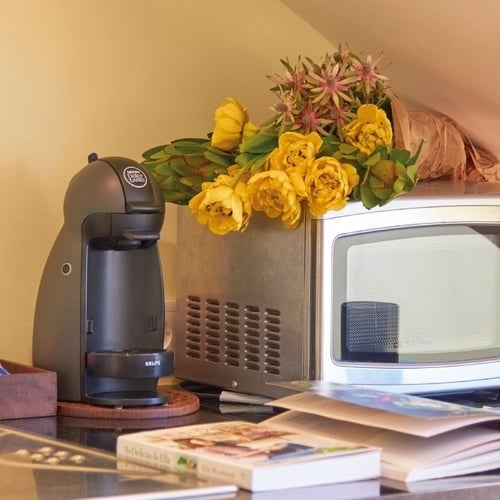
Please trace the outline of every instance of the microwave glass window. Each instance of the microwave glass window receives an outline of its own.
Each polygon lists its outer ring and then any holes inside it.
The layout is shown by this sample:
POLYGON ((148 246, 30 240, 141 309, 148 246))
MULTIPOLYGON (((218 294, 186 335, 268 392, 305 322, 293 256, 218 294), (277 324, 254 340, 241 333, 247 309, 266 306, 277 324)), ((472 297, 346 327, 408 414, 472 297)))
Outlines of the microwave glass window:
POLYGON ((457 225, 407 229, 394 229, 341 237, 334 245, 334 331, 341 331, 340 343, 334 344, 334 358, 361 361, 416 362, 477 359, 500 354, 500 268, 499 227, 457 225))

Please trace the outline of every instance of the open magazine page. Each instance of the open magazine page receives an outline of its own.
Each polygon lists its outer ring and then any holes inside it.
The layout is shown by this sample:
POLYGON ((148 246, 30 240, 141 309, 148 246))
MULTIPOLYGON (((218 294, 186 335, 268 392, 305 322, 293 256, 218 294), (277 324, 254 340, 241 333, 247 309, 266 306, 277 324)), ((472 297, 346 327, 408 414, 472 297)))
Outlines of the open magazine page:
POLYGON ((420 418, 434 419, 454 417, 476 416, 480 418, 488 416, 500 419, 500 411, 490 408, 480 408, 408 394, 380 390, 365 386, 348 384, 341 384, 324 381, 314 380, 312 381, 299 381, 279 382, 271 384, 300 392, 306 392, 352 404, 420 418))
POLYGON ((420 437, 391 431, 296 411, 289 411, 271 418, 266 421, 274 426, 297 431, 311 431, 313 428, 315 433, 334 438, 378 447, 382 448, 382 476, 404 481, 462 474, 497 469, 500 462, 500 433, 496 430, 479 427, 466 427, 429 438, 420 437))
MULTIPOLYGON (((352 392, 343 391, 339 394, 351 394, 346 401, 332 398, 331 396, 310 392, 301 392, 275 400, 267 404, 283 408, 290 409, 356 423, 365 424, 369 422, 370 426, 402 432, 419 436, 431 436, 469 425, 500 420, 500 411, 479 411, 451 403, 444 403, 429 399, 413 397, 409 399, 402 399, 400 394, 389 393, 387 400, 376 391, 366 390, 364 402, 353 403, 352 392), (401 404, 396 404, 393 396, 398 398, 401 404), (438 415, 432 419, 430 415, 438 415)), ((358 392, 360 398, 362 393, 358 392)))

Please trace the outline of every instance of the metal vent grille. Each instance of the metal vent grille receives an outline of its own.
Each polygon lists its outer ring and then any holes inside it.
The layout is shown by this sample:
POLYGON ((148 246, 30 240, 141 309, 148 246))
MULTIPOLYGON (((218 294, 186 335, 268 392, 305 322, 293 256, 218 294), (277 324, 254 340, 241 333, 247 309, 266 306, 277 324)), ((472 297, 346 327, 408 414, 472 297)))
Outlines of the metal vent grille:
POLYGON ((186 357, 228 366, 277 375, 281 374, 281 350, 282 336, 280 311, 276 309, 264 308, 254 305, 243 305, 233 301, 222 301, 218 299, 189 295, 186 304, 186 357))

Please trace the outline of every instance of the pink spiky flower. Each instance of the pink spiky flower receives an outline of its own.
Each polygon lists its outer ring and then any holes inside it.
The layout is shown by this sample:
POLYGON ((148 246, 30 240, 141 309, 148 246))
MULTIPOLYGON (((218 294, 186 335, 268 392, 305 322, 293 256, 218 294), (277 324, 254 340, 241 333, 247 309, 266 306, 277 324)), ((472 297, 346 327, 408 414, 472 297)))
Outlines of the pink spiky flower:
POLYGON ((336 108, 340 108, 342 101, 352 102, 352 98, 349 94, 349 85, 357 81, 358 77, 354 74, 349 74, 346 66, 335 62, 332 58, 328 57, 318 73, 313 72, 308 75, 308 79, 311 84, 311 94, 317 94, 313 101, 322 105, 326 105, 332 102, 336 108))
POLYGON ((333 123, 333 120, 329 118, 325 118, 325 111, 314 105, 312 101, 308 100, 302 108, 296 117, 296 122, 292 129, 297 130, 304 134, 308 134, 312 132, 317 132, 322 135, 328 135, 328 131, 325 128, 333 123))
POLYGON ((377 66, 380 59, 380 56, 377 60, 373 61, 372 56, 368 55, 365 62, 359 60, 359 63, 352 66, 354 72, 358 75, 360 82, 363 87, 364 92, 368 94, 377 87, 377 82, 382 81, 380 82, 385 83, 388 79, 387 77, 381 74, 377 66))

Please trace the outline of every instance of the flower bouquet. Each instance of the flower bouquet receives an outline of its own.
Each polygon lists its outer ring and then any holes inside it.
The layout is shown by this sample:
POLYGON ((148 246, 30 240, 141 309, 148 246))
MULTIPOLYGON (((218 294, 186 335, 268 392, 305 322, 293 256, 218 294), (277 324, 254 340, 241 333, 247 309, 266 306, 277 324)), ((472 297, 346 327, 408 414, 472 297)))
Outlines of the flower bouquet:
POLYGON ((253 124, 244 105, 232 96, 223 101, 215 112, 215 127, 206 138, 184 138, 150 149, 143 154, 143 165, 151 171, 163 189, 165 201, 189 206, 198 223, 206 224, 213 233, 221 235, 246 229, 254 211, 264 212, 269 218, 279 219, 286 228, 293 229, 299 225, 306 210, 312 216, 321 216, 330 210, 341 210, 349 200, 358 200, 368 209, 385 204, 396 197, 413 189, 417 182, 417 161, 422 143, 411 153, 409 149, 395 147, 391 103, 394 98, 390 92, 388 78, 378 69, 378 61, 369 56, 364 58, 340 47, 336 53, 326 55, 317 63, 309 58, 299 58, 295 65, 283 59, 284 74, 268 76, 274 85, 271 90, 277 99, 272 116, 260 126, 253 124))

